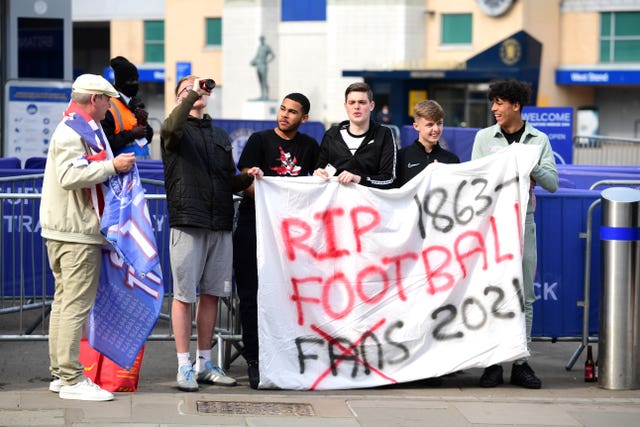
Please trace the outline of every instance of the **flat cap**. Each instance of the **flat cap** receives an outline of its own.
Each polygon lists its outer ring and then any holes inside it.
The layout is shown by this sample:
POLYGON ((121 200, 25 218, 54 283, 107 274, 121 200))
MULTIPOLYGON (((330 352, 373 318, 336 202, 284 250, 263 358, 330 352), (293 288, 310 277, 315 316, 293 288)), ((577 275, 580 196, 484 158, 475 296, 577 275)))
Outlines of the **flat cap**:
POLYGON ((102 76, 93 74, 83 74, 78 76, 72 85, 72 91, 78 93, 104 94, 113 97, 119 97, 119 94, 113 86, 105 79, 102 76))

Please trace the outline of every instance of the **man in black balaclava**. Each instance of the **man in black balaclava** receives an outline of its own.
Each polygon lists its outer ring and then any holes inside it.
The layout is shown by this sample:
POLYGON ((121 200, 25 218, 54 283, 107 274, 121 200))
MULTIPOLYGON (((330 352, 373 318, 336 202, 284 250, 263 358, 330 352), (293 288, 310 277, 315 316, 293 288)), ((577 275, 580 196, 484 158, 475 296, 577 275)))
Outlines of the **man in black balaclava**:
POLYGON ((139 75, 136 66, 122 56, 118 56, 111 59, 110 64, 114 71, 114 86, 120 94, 120 98, 112 98, 110 108, 107 112, 105 118, 101 123, 114 155, 124 152, 132 152, 140 159, 150 158, 148 145, 153 137, 153 130, 147 121, 148 115, 143 102, 136 97, 139 86, 138 81, 139 75))

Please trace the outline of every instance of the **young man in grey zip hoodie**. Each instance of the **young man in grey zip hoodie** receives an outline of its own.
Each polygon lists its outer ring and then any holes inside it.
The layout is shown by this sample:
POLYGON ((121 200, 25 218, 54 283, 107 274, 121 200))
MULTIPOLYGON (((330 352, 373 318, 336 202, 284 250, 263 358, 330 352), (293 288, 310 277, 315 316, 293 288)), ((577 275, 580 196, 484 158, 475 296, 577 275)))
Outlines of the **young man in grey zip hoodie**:
MULTIPOLYGON (((472 160, 480 158, 499 151, 513 143, 531 144, 540 146, 540 156, 530 175, 530 195, 526 213, 522 268, 527 342, 531 342, 531 330, 535 297, 533 284, 537 263, 536 226, 534 221, 535 199, 533 188, 538 184, 548 192, 555 192, 558 187, 558 175, 552 148, 547 135, 538 130, 522 119, 522 107, 530 101, 531 89, 528 83, 511 79, 494 82, 490 87, 488 97, 492 105, 491 109, 496 119, 497 124, 481 130, 476 134, 472 151, 472 160)), ((511 384, 533 389, 541 389, 541 381, 530 367, 526 358, 515 361, 512 367, 511 376, 511 384)), ((494 387, 503 383, 502 370, 501 365, 493 365, 486 368, 480 380, 480 387, 494 387)))

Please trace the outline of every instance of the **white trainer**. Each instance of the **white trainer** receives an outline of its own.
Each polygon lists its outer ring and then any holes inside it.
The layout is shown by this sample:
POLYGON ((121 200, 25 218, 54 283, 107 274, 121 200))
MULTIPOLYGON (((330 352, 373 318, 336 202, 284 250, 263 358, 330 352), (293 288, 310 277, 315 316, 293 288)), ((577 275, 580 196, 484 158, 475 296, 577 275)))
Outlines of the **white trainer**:
POLYGON ((50 382, 49 387, 50 392, 59 393, 62 386, 62 380, 58 377, 54 377, 54 379, 50 382))
POLYGON ((113 400, 114 396, 111 392, 103 389, 94 383, 89 378, 85 378, 74 385, 68 386, 63 385, 60 390, 59 395, 61 399, 70 399, 92 401, 104 401, 113 400))
POLYGON ((234 386, 238 383, 234 378, 227 376, 225 372, 219 367, 213 364, 208 360, 205 365, 205 369, 197 374, 197 382, 200 383, 229 386, 234 386))

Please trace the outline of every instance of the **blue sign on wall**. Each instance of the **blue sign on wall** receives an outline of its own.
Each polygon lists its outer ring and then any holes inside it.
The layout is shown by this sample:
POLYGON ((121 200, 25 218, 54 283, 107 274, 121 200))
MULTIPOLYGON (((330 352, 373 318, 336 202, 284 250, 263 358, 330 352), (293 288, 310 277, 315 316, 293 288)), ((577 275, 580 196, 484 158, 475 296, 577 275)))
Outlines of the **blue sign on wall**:
MULTIPOLYGON (((146 68, 138 67, 139 78, 139 82, 165 82, 165 72, 164 68, 146 68)), ((103 77, 110 82, 114 82, 115 78, 113 69, 110 67, 104 68, 103 77)))
POLYGON ((532 107, 524 106, 522 115, 523 119, 544 133, 548 136, 558 163, 567 164, 572 164, 573 113, 573 107, 532 107))
POLYGON ((183 78, 192 74, 192 69, 191 62, 177 62, 176 65, 176 82, 183 78))
POLYGON ((621 85, 640 84, 640 70, 617 70, 595 69, 586 69, 564 70, 556 70, 556 84, 575 85, 621 85))

